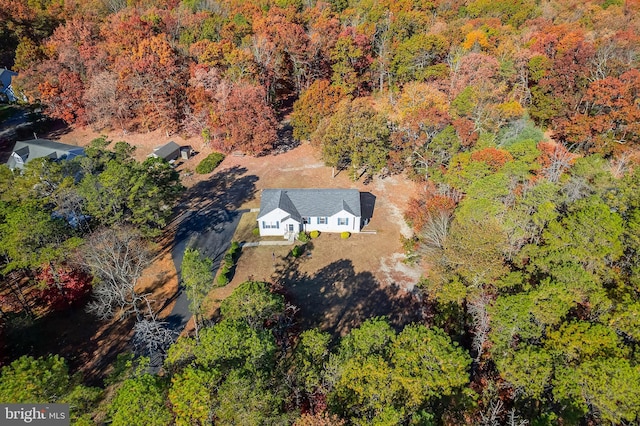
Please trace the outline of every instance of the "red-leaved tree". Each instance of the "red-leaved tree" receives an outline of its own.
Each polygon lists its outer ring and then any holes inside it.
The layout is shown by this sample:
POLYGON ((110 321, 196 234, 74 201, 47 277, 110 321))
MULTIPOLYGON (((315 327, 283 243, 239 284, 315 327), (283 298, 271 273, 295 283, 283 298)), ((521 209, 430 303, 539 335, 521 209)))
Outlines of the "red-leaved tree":
POLYGON ((54 310, 62 310, 73 306, 83 301, 88 295, 91 289, 91 277, 81 270, 75 269, 68 266, 62 266, 55 269, 48 265, 40 271, 36 277, 44 287, 39 292, 38 297, 44 305, 54 310))

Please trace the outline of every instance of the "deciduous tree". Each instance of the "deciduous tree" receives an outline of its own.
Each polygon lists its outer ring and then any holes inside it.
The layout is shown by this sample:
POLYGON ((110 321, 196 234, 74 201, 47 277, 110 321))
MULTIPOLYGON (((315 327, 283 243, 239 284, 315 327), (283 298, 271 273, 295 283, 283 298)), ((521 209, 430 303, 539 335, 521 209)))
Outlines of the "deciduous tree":
POLYGON ((123 317, 134 313, 138 319, 142 319, 145 307, 146 296, 138 292, 136 285, 144 269, 148 266, 151 259, 151 252, 147 243, 134 228, 127 227, 112 228, 94 232, 87 241, 82 254, 83 262, 91 271, 97 281, 92 292, 93 301, 88 304, 87 309, 101 318, 123 317))
POLYGON ((314 136, 318 138, 322 145, 323 159, 327 165, 338 168, 338 170, 350 168, 350 177, 355 180, 365 173, 371 176, 378 172, 387 164, 389 130, 386 119, 382 114, 378 113, 364 100, 343 100, 336 112, 329 120, 325 128, 314 136))

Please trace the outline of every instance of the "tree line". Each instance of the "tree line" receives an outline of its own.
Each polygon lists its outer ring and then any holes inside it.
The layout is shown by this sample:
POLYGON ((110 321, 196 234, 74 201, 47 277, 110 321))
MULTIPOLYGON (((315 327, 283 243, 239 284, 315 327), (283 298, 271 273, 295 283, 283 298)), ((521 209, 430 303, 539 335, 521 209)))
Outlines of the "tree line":
POLYGON ((434 172, 421 195, 411 200, 406 215, 416 235, 404 242, 410 256, 423 262, 426 272, 420 284, 430 309, 431 322, 464 342, 472 359, 471 388, 478 391, 478 404, 495 425, 507 421, 510 410, 535 424, 626 424, 636 422, 640 411, 640 369, 634 354, 638 348, 640 325, 637 320, 640 199, 640 170, 621 159, 606 159, 600 154, 581 156, 570 153, 560 144, 544 141, 541 132, 531 126, 516 135, 510 132, 501 137, 499 147, 489 146, 453 155, 447 167, 434 172))
POLYGON ((8 1, 0 2, 0 38, 6 42, 2 55, 21 73, 16 83, 32 100, 42 103, 50 116, 98 129, 157 130, 199 135, 222 151, 240 150, 255 154, 271 149, 276 138, 276 113, 287 100, 299 98, 292 122, 297 138, 321 141, 326 162, 342 167, 347 163, 363 173, 385 167, 391 170, 412 168, 432 139, 450 125, 464 147, 472 146, 480 136, 497 131, 527 114, 538 125, 550 129, 556 141, 583 152, 598 152, 607 155, 625 151, 638 143, 638 6, 635 1, 537 2, 532 0, 416 1, 399 2, 268 0, 257 2, 178 0, 129 3, 103 0, 75 3, 8 1), (340 124, 346 114, 374 114, 365 108, 371 107, 380 121, 371 131, 378 142, 360 147, 335 149, 340 124), (361 165, 364 160, 345 151, 363 152, 371 166, 361 165))
POLYGON ((122 358, 108 381, 112 389, 109 393, 79 385, 76 378, 70 377, 63 359, 53 356, 38 360, 25 356, 3 368, 0 374, 0 397, 17 402, 67 402, 71 404, 72 418, 80 424, 91 424, 92 420, 107 421, 115 425, 223 424, 344 425, 348 421, 354 424, 396 424, 409 421, 413 424, 428 424, 443 413, 454 413, 453 407, 461 407, 470 402, 470 394, 464 388, 469 382, 470 356, 441 329, 414 324, 397 333, 383 318, 370 319, 338 341, 332 341, 332 336, 314 329, 299 333, 292 327, 284 297, 272 291, 268 284, 260 282, 244 282, 220 306, 221 320, 214 325, 204 327, 193 337, 181 337, 168 349, 164 374, 160 376, 149 373, 145 359, 122 358), (51 371, 46 378, 41 374, 46 367, 51 371))

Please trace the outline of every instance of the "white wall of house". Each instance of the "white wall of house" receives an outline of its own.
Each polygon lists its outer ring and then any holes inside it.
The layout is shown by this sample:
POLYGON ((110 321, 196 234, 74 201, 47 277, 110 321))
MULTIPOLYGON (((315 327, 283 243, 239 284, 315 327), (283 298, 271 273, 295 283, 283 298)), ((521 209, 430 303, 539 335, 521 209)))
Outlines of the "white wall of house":
MULTIPOLYGON (((340 212, 328 217, 311 217, 307 218, 309 222, 304 224, 303 231, 310 232, 316 230, 322 232, 342 232, 347 231, 353 233, 360 233, 361 218, 343 210, 340 212)), ((292 223, 295 233, 300 232, 300 223, 290 217, 286 217, 290 215, 281 209, 277 209, 258 219, 258 225, 261 236, 283 236, 289 229, 288 225, 292 223)))
POLYGON ((280 236, 284 235, 285 229, 281 221, 289 214, 281 209, 277 209, 270 212, 264 216, 258 219, 258 224, 261 236, 280 236))
POLYGON ((23 167, 24 166, 24 162, 21 156, 16 153, 14 151, 11 155, 12 159, 13 157, 15 161, 17 166, 19 167, 23 167))
POLYGON ((314 217, 310 217, 308 221, 305 225, 305 231, 309 232, 315 230, 322 232, 342 232, 347 231, 352 233, 356 233, 360 232, 360 217, 355 216, 352 214, 344 210, 331 216, 322 218, 314 217), (326 222, 324 223, 318 223, 320 222, 326 222))
POLYGON ((280 222, 283 226, 283 232, 281 235, 285 233, 285 232, 289 232, 291 227, 292 227, 292 231, 296 234, 300 232, 302 230, 300 222, 292 218, 287 219, 280 222))

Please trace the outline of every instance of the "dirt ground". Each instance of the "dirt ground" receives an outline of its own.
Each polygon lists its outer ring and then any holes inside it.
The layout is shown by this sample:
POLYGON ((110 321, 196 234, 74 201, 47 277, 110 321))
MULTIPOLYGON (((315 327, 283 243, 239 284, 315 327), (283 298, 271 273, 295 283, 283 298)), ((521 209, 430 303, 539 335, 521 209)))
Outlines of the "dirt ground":
MULTIPOLYGON (((221 165, 218 174, 228 170, 246 170, 243 176, 254 176, 256 196, 243 203, 242 208, 259 208, 259 190, 267 188, 287 187, 306 188, 354 188, 373 195, 375 202, 372 219, 364 230, 373 232, 354 234, 345 241, 337 234, 325 233, 310 243, 309 255, 294 261, 289 255, 291 246, 274 246, 248 247, 243 250, 231 283, 212 292, 213 308, 242 282, 252 279, 283 284, 284 292, 294 304, 300 308, 299 323, 304 327, 318 327, 333 334, 344 334, 367 318, 380 315, 388 316, 393 324, 400 326, 417 319, 419 304, 411 293, 421 274, 420 269, 405 265, 400 235, 411 236, 411 230, 406 226, 402 213, 408 200, 418 189, 415 184, 401 177, 375 178, 369 185, 350 181, 345 172, 331 178, 332 171, 321 162, 315 149, 307 144, 280 155, 255 158, 229 156, 221 165)), ((252 241, 251 231, 255 226, 255 213, 245 213, 234 238, 239 241, 252 241)))

